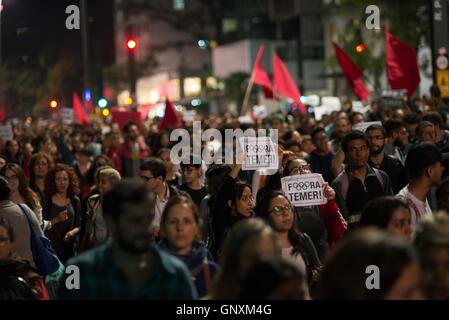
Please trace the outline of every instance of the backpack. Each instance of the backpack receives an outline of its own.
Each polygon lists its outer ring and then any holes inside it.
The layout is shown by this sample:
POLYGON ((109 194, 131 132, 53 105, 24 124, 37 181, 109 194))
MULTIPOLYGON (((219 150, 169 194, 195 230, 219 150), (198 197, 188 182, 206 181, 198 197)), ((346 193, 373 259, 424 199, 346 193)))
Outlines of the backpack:
MULTIPOLYGON (((347 194, 349 186, 349 178, 347 173, 345 169, 344 171, 339 174, 339 178, 341 175, 341 190, 344 201, 346 201, 347 194)), ((374 168, 372 168, 374 171, 378 180, 380 183, 382 187, 383 190, 384 188, 384 180, 382 175, 378 169, 374 168)))

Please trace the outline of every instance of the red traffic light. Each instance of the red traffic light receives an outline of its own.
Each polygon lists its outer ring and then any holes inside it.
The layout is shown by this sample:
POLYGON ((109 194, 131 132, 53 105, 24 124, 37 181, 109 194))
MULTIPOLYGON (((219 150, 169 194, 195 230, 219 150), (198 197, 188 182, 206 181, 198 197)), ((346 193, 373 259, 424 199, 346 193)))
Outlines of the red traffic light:
POLYGON ((51 100, 50 103, 50 107, 54 109, 55 108, 58 106, 58 102, 55 100, 51 100))
POLYGON ((357 51, 355 52, 361 53, 365 50, 365 46, 362 42, 361 44, 357 45, 355 50, 357 51))
POLYGON ((134 50, 136 48, 137 44, 137 42, 135 40, 131 39, 127 41, 127 48, 130 50, 134 50))

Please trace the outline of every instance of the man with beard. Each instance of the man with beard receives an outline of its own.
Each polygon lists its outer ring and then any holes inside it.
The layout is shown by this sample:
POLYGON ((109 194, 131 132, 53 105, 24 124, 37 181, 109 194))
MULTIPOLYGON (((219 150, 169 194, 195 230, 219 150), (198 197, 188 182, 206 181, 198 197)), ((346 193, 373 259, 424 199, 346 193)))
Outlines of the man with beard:
POLYGON ((345 136, 342 145, 342 149, 345 153, 345 157, 348 161, 348 166, 337 177, 332 184, 332 188, 335 190, 337 203, 343 216, 346 220, 350 229, 356 226, 361 217, 361 213, 366 203, 375 198, 386 195, 392 195, 391 184, 390 179, 386 173, 382 171, 372 167, 368 164, 369 152, 369 142, 365 134, 360 131, 352 131, 345 136))
POLYGON ((386 137, 386 130, 380 125, 370 125, 365 132, 370 142, 370 157, 368 162, 370 166, 381 170, 388 174, 391 180, 392 187, 394 194, 400 191, 408 183, 405 172, 405 168, 399 160, 391 156, 385 154, 384 148, 386 137))
POLYGON ((150 156, 151 154, 150 150, 143 140, 140 136, 139 128, 136 123, 131 121, 126 124, 123 128, 125 139, 124 143, 121 150, 122 166, 122 170, 121 175, 124 177, 137 177, 140 171, 140 165, 144 159, 150 156))
POLYGON ((384 149, 386 154, 395 157, 399 160, 404 164, 407 153, 410 148, 409 139, 409 135, 405 123, 399 120, 395 119, 391 119, 384 122, 384 127, 387 133, 387 138, 386 143, 384 149))
POLYGON ((340 116, 335 122, 333 131, 334 135, 334 139, 328 143, 335 155, 339 151, 341 147, 341 143, 344 137, 347 133, 351 131, 351 124, 348 118, 343 116, 340 116))
POLYGON ((102 209, 106 223, 112 235, 110 239, 103 245, 69 260, 67 266, 76 266, 71 272, 67 271, 60 283, 59 294, 59 299, 81 299, 85 300, 106 299, 110 300, 135 299, 196 299, 196 292, 188 271, 182 262, 157 249, 152 243, 150 227, 154 216, 154 196, 142 182, 124 179, 103 195, 102 209))

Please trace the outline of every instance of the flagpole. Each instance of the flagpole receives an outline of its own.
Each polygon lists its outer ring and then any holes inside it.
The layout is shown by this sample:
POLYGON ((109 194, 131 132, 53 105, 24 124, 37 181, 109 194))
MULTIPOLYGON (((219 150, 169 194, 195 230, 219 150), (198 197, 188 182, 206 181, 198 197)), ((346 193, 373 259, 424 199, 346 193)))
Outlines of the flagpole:
POLYGON ((254 66, 251 75, 250 80, 247 87, 244 98, 242 107, 240 113, 241 116, 243 116, 246 111, 248 103, 249 103, 250 94, 252 90, 254 78, 255 76, 255 69, 254 66))
POLYGON ((362 71, 362 76, 363 80, 367 82, 368 84, 372 86, 374 92, 380 97, 381 97, 381 93, 380 89, 376 88, 376 87, 364 73, 362 71))

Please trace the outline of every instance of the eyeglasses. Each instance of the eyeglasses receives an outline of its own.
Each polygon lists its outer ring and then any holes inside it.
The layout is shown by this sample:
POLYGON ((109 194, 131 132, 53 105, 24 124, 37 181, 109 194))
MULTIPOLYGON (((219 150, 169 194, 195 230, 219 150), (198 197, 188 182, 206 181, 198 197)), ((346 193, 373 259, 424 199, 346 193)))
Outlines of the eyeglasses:
POLYGON ((155 177, 149 177, 142 175, 141 174, 140 178, 145 181, 148 181, 152 179, 155 179, 155 177))
POLYGON ((16 175, 12 175, 10 176, 6 176, 4 177, 8 180, 18 179, 18 176, 16 175))
POLYGON ((283 206, 274 206, 270 211, 269 209, 269 213, 272 213, 278 216, 282 214, 282 212, 284 212, 288 213, 292 212, 292 208, 290 204, 287 204, 283 206))
POLYGON ((294 167, 288 169, 288 173, 294 175, 300 173, 307 173, 311 171, 311 169, 309 165, 304 165, 300 166, 294 167))

